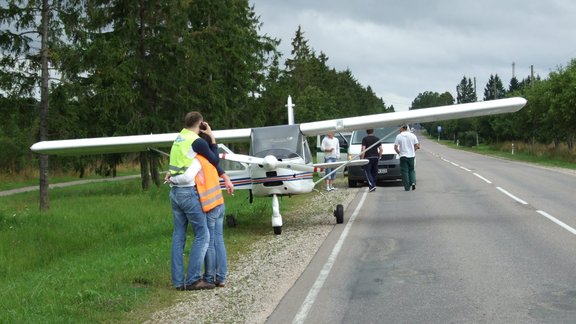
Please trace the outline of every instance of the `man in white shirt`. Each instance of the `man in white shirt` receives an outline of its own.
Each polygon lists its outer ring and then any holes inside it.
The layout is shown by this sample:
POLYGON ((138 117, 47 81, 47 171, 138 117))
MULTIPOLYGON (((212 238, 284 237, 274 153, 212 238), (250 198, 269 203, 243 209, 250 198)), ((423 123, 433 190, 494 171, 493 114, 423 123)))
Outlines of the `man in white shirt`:
MULTIPOLYGON (((326 136, 323 139, 321 145, 321 149, 325 154, 325 162, 335 162, 339 160, 340 156, 340 152, 339 143, 338 139, 334 137, 334 132, 328 132, 326 136)), ((331 191, 335 189, 333 186, 333 181, 335 178, 335 172, 326 178, 326 187, 327 191, 331 191)), ((333 168, 326 168, 326 174, 332 172, 333 168)))
POLYGON ((400 129, 400 133, 396 136, 394 148, 400 157, 400 163, 402 179, 405 191, 409 191, 410 189, 415 190, 416 186, 416 181, 414 165, 415 153, 420 147, 417 137, 412 133, 408 131, 408 125, 402 125, 400 129))

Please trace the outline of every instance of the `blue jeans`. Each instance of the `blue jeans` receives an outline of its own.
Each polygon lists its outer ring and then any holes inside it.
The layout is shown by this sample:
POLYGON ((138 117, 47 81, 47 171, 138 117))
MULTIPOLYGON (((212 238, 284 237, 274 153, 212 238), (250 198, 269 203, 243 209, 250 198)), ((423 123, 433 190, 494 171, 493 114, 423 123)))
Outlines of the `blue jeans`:
POLYGON ((213 283, 215 282, 224 283, 227 275, 227 255, 223 237, 223 223, 225 211, 225 205, 223 204, 214 208, 206 214, 208 227, 210 234, 210 241, 205 260, 205 270, 204 279, 206 282, 213 283))
POLYGON ((170 198, 174 221, 174 228, 172 241, 171 262, 171 267, 172 281, 175 287, 180 287, 184 286, 184 280, 186 285, 190 285, 201 278, 202 265, 208 248, 210 237, 207 225, 205 213, 202 210, 197 191, 195 187, 173 187, 170 192, 170 198), (186 238, 186 234, 188 223, 192 225, 194 236, 194 240, 190 250, 187 273, 185 282, 184 273, 183 257, 186 238))
MULTIPOLYGON (((335 162, 337 161, 335 157, 329 157, 324 159, 326 163, 331 162, 335 162)), ((333 173, 333 174, 326 178, 326 180, 334 180, 336 176, 336 173, 333 173)), ((326 168, 325 170, 325 174, 328 174, 333 171, 333 168, 326 168)))

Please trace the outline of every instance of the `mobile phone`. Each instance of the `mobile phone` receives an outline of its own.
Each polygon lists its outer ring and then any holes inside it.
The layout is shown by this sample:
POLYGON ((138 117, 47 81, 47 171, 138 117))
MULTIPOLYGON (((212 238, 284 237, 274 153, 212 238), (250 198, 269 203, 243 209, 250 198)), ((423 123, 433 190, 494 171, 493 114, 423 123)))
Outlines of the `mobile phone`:
POLYGON ((207 128, 207 124, 205 122, 201 122, 200 126, 200 130, 206 130, 207 128))

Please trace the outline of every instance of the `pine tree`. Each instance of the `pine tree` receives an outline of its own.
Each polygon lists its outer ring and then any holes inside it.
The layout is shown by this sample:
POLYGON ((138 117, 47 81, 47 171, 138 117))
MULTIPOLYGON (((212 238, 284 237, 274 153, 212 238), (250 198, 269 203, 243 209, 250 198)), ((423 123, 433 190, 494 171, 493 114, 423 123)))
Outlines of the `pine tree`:
MULTIPOLYGON (((31 97, 39 93, 40 97, 39 140, 44 141, 48 139, 49 131, 49 96, 51 76, 57 74, 56 70, 61 64, 58 55, 68 44, 63 40, 73 38, 74 34, 66 34, 74 31, 81 11, 80 1, 18 0, 8 0, 0 8, 0 20, 3 24, 3 28, 0 32, 0 47, 2 51, 2 58, 0 62, 0 88, 5 91, 11 96, 24 97, 31 97)), ((40 209, 44 211, 50 208, 48 193, 49 183, 49 159, 47 155, 41 154, 39 158, 39 169, 40 209)))
POLYGON ((517 78, 515 76, 511 78, 508 90, 508 93, 512 93, 512 92, 520 90, 522 86, 521 85, 517 78))
POLYGON ((502 82, 499 76, 497 74, 495 75, 490 75, 489 81, 488 82, 484 90, 484 101, 504 98, 506 95, 506 91, 503 86, 502 82))
POLYGON ((476 102, 477 100, 476 90, 470 78, 466 79, 465 75, 457 87, 456 86, 457 92, 457 103, 460 104, 465 103, 476 102))

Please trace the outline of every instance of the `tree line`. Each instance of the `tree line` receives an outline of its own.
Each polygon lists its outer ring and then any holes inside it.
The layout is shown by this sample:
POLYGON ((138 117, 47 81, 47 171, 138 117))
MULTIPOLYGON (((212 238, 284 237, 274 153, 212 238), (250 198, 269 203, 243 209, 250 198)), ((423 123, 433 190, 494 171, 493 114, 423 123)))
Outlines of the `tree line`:
MULTIPOLYGON (((576 59, 572 59, 567 66, 560 66, 545 78, 529 76, 519 81, 516 77, 512 77, 506 89, 499 75, 491 75, 483 91, 483 101, 519 96, 526 98, 529 103, 518 113, 430 123, 423 125, 431 135, 454 140, 469 146, 475 145, 480 140, 485 143, 496 143, 504 141, 522 141, 528 143, 553 144, 556 148, 564 142, 572 153, 575 149, 574 144, 576 133, 576 79, 576 59), (438 126, 441 126, 441 134, 438 133, 438 126)), ((460 103, 478 102, 475 86, 471 79, 464 76, 456 87, 457 99, 448 92, 440 93, 428 91, 419 94, 412 103, 411 109, 416 109, 460 103)))
MULTIPOLYGON (((276 125, 287 122, 285 103, 288 95, 292 95, 297 103, 297 122, 336 117, 393 111, 368 87, 362 86, 349 70, 339 72, 328 66, 328 56, 314 51, 308 44, 299 26, 292 41, 292 56, 283 60, 277 48, 281 41, 260 32, 261 22, 247 0, 164 1, 156 0, 9 0, 0 5, 0 46, 2 53, 0 64, 0 142, 3 148, 0 166, 1 172, 16 173, 39 163, 41 197, 48 189, 48 170, 64 169, 75 170, 82 175, 87 169, 110 170, 126 156, 60 158, 41 155, 36 157, 28 149, 33 142, 44 140, 175 132, 180 130, 185 112, 199 110, 215 129, 276 125)), ((136 157, 141 167, 143 187, 147 188, 151 182, 160 183, 159 171, 161 159, 156 153, 142 152, 136 157)), ((40 208, 47 209, 49 205, 46 197, 40 208)))
MULTIPOLYGON (((292 49, 290 56, 284 59, 277 49, 281 41, 261 32, 261 21, 247 0, 164 1, 156 0, 9 0, 0 4, 0 50, 0 146, 0 170, 4 173, 18 173, 38 165, 40 172, 41 209, 47 209, 48 170, 73 170, 82 175, 91 168, 101 173, 114 172, 115 166, 123 160, 134 159, 140 164, 143 188, 148 188, 152 182, 160 183, 161 156, 146 151, 136 155, 116 155, 81 157, 50 157, 32 154, 29 149, 32 143, 43 140, 175 132, 180 130, 185 112, 199 110, 215 129, 239 128, 285 124, 287 120, 285 105, 288 94, 296 101, 296 123, 394 111, 368 86, 361 85, 350 70, 339 71, 329 66, 329 56, 310 47, 299 25, 291 41, 292 49)), ((485 89, 483 101, 517 94, 528 99, 528 106, 518 114, 453 121, 443 124, 446 133, 456 137, 471 131, 490 141, 517 139, 532 141, 566 141, 573 150, 574 132, 574 61, 567 68, 560 68, 544 80, 528 78, 519 82, 513 79, 505 90, 498 75, 491 77, 485 89)), ((476 101, 476 91, 469 78, 464 77, 458 86, 456 99, 449 93, 423 92, 414 99, 411 109, 476 101)))

